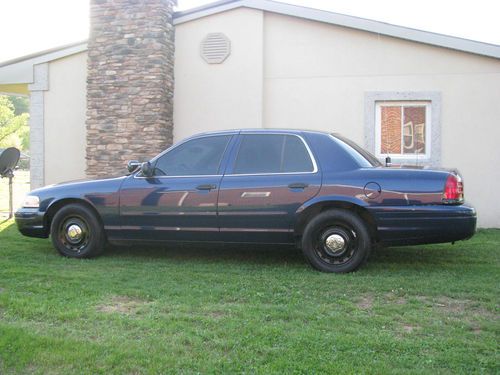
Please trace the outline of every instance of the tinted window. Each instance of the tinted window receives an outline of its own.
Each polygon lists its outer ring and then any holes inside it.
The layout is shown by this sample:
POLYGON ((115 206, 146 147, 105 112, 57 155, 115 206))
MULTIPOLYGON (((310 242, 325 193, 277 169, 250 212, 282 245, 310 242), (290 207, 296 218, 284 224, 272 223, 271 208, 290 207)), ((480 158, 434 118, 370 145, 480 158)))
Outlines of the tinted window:
POLYGON ((308 152, 304 144, 301 139, 295 136, 272 134, 260 134, 258 135, 244 135, 240 147, 235 164, 234 171, 235 174, 279 173, 304 172, 311 172, 314 168, 308 152))
POLYGON ((282 172, 308 172, 313 171, 314 168, 311 159, 307 150, 302 140, 295 136, 286 136, 285 139, 284 156, 282 166, 282 172))
POLYGON ((332 134, 336 139, 340 141, 339 144, 358 162, 361 167, 371 167, 369 166, 377 167, 382 165, 377 158, 367 151, 362 148, 354 142, 337 134, 332 134))
POLYGON ((218 174, 220 163, 226 147, 231 136, 215 136, 196 139, 186 142, 176 147, 158 159, 155 168, 155 175, 181 176, 192 175, 214 175, 218 174))

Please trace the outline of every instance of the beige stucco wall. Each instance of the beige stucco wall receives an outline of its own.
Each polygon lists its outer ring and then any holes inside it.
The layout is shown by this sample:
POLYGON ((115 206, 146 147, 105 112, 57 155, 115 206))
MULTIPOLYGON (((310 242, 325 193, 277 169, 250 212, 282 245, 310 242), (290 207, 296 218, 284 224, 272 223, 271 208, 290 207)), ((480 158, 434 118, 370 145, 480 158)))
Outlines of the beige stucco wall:
POLYGON ((85 158, 86 136, 85 120, 86 104, 86 70, 87 53, 83 52, 62 59, 51 61, 49 65, 49 83, 48 90, 44 92, 44 160, 45 184, 49 184, 83 178, 85 177, 85 158))
POLYGON ((263 11, 241 8, 232 11, 203 18, 176 26, 175 59, 174 134, 175 141, 203 131, 249 127, 260 127, 262 122, 263 51, 262 47, 263 11), (200 55, 200 44, 207 34, 221 31, 231 40, 231 54, 223 64, 207 64, 200 55))
POLYGON ((443 167, 457 167, 464 176, 466 199, 478 209, 480 227, 500 227, 500 202, 493 198, 500 187, 500 149, 497 145, 500 138, 500 60, 417 43, 312 21, 248 9, 238 9, 177 25, 176 40, 174 122, 176 140, 201 131, 229 128, 254 127, 283 127, 316 129, 340 132, 361 144, 365 145, 365 93, 372 91, 432 91, 441 93, 441 159, 443 167), (208 65, 199 55, 199 43, 208 32, 224 32, 231 40, 233 52, 227 61, 219 65, 208 65))

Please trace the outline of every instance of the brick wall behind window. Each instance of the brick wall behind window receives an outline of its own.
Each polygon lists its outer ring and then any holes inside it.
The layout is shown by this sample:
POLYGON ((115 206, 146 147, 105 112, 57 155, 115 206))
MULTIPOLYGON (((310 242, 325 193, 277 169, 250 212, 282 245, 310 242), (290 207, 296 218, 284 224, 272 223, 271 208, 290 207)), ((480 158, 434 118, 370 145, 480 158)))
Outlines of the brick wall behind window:
POLYGON ((401 154, 401 107, 397 106, 381 106, 381 154, 401 154))

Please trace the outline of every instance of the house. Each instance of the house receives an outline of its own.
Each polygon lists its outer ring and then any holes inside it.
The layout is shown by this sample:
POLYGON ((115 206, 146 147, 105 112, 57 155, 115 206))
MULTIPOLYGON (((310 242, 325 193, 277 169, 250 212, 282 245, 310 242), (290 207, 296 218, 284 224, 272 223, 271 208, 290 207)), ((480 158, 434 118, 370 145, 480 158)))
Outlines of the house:
POLYGON ((0 64, 0 92, 31 95, 31 162, 33 187, 71 179, 122 172, 127 159, 149 158, 173 142, 198 132, 234 128, 280 127, 318 129, 341 133, 362 145, 383 160, 388 154, 395 163, 458 168, 464 177, 466 199, 478 208, 479 226, 500 227, 500 204, 495 194, 500 188, 500 104, 500 46, 477 42, 324 11, 265 0, 243 0, 221 1, 187 11, 173 13, 174 0, 154 0, 143 3, 92 0, 91 5, 91 31, 89 40, 0 64))

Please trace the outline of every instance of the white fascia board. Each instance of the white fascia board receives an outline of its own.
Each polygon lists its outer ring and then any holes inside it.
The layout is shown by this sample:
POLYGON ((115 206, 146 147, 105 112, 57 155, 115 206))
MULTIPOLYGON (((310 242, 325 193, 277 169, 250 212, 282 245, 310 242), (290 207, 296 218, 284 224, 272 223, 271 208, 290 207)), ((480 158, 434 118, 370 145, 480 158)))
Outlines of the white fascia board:
POLYGON ((8 61, 0 64, 0 84, 16 84, 33 83, 34 78, 33 73, 33 69, 34 65, 41 64, 78 53, 87 50, 87 42, 83 42, 78 44, 54 50, 44 53, 40 53, 8 61))
POLYGON ((10 65, 5 66, 0 68, 0 84, 16 84, 33 83, 33 65, 30 60, 26 60, 28 61, 24 61, 10 65))
POLYGON ((500 58, 500 45, 496 45, 435 33, 399 26, 377 21, 316 9, 282 3, 266 0, 238 0, 236 1, 220 1, 201 7, 177 13, 174 19, 174 25, 183 23, 203 17, 237 8, 244 7, 301 18, 346 27, 417 42, 442 47, 495 58, 500 58))

